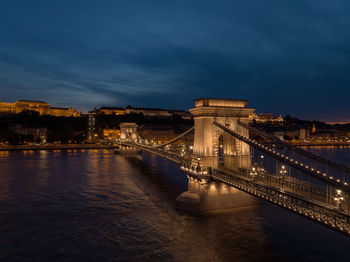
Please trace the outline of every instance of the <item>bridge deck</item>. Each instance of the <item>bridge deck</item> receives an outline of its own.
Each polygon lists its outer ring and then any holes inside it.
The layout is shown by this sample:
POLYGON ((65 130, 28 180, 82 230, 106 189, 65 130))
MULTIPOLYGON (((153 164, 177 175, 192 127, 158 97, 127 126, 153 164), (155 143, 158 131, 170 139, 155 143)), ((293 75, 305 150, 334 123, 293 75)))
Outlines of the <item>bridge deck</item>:
POLYGON ((260 198, 268 201, 274 204, 298 214, 306 217, 333 229, 346 234, 350 236, 350 216, 343 211, 331 206, 326 205, 322 201, 318 201, 315 199, 310 200, 306 194, 301 194, 299 191, 297 195, 293 191, 293 189, 287 186, 282 189, 278 189, 278 185, 274 181, 271 185, 267 185, 261 182, 254 181, 243 176, 236 172, 225 169, 218 169, 213 172, 212 177, 214 180, 222 182, 260 198))
MULTIPOLYGON (((261 173, 256 177, 252 178, 247 172, 239 172, 234 169, 227 169, 222 166, 212 172, 208 170, 195 170, 191 163, 190 157, 188 162, 184 160, 184 152, 182 146, 169 147, 169 144, 177 141, 182 137, 181 135, 168 143, 160 145, 150 145, 139 139, 135 141, 128 136, 129 141, 120 142, 120 146, 134 147, 147 152, 152 153, 169 160, 178 163, 185 172, 199 177, 204 175, 209 176, 214 180, 222 182, 298 214, 306 217, 340 232, 350 235, 349 195, 350 187, 346 181, 342 181, 307 165, 292 159, 250 138, 243 136, 226 126, 215 121, 214 124, 228 134, 249 145, 279 162, 284 163, 288 166, 296 170, 300 171, 308 177, 312 178, 323 184, 315 183, 310 183, 291 176, 285 176, 279 177, 266 173, 261 173), (342 209, 335 205, 335 202, 331 200, 331 191, 328 191, 331 187, 344 189, 345 193, 342 209)), ((193 130, 193 128, 184 133, 187 134, 193 130)), ((197 164, 199 168, 199 159, 197 164)))

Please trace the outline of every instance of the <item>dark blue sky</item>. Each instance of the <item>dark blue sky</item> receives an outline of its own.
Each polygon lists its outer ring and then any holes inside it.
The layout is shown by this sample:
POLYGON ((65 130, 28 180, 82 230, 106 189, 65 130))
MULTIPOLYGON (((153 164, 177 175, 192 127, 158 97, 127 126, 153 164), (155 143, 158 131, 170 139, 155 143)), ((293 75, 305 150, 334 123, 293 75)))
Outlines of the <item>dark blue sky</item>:
POLYGON ((306 119, 335 120, 350 120, 350 1, 326 0, 247 0, 243 1, 225 0, 178 0, 174 1, 158 0, 123 1, 113 0, 0 0, 0 95, 2 101, 14 101, 21 98, 47 101, 56 106, 70 105, 85 110, 95 106, 108 105, 123 106, 127 105, 186 109, 193 106, 193 99, 200 97, 218 97, 248 99, 258 112, 268 111, 279 114, 289 114, 306 119))

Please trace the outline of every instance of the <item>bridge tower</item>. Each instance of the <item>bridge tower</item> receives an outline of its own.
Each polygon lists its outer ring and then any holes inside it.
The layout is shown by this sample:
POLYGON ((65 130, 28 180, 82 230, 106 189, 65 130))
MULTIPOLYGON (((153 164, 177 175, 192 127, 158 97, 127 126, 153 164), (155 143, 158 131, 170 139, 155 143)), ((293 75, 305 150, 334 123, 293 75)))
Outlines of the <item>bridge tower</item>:
POLYGON ((237 123, 239 122, 248 123, 249 117, 255 109, 251 108, 247 108, 248 101, 246 100, 207 98, 202 98, 194 101, 196 106, 190 110, 194 118, 194 146, 193 151, 192 166, 200 167, 201 170, 206 170, 210 167, 215 170, 219 165, 228 164, 237 168, 249 168, 251 163, 250 156, 250 147, 243 142, 225 135, 222 130, 213 124, 216 121, 224 124, 233 130, 249 138, 249 131, 237 123))
POLYGON ((120 124, 120 139, 122 142, 126 141, 130 138, 134 141, 138 140, 137 139, 137 127, 138 127, 136 123, 129 123, 125 122, 120 124))

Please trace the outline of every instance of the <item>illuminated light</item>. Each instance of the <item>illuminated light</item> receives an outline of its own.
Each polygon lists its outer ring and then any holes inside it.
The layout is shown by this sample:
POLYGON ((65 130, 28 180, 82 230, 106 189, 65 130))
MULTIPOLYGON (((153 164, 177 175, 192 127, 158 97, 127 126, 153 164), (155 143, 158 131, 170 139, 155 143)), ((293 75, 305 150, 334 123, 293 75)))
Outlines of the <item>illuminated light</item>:
POLYGON ((323 172, 323 176, 326 176, 325 172, 324 174, 323 172))
POLYGON ((340 180, 338 179, 335 181, 340 182, 340 180))
POLYGON ((344 185, 348 185, 347 182, 344 182, 344 185))
POLYGON ((333 177, 331 176, 328 178, 333 179, 333 177))
POLYGON ((320 172, 321 171, 317 171, 318 175, 320 172))

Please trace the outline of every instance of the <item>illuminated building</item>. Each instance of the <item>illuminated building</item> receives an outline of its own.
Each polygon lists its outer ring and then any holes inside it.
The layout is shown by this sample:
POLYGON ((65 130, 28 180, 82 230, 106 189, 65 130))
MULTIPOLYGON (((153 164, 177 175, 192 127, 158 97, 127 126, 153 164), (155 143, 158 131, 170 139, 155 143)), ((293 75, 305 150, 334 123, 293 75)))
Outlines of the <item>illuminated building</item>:
POLYGON ((253 113, 250 118, 256 121, 257 122, 262 122, 260 123, 269 122, 283 122, 284 120, 282 116, 276 116, 270 113, 265 113, 259 114, 253 113))
POLYGON ((154 141, 158 143, 160 142, 163 143, 168 141, 176 137, 177 134, 175 132, 173 128, 161 127, 155 127, 151 128, 142 128, 140 133, 143 138, 148 140, 149 141, 154 141))
POLYGON ((315 133, 316 131, 316 126, 315 122, 313 122, 312 131, 312 133, 315 133))
POLYGON ((103 129, 103 137, 106 139, 116 139, 120 137, 120 129, 103 129))
POLYGON ((0 113, 11 114, 17 114, 27 110, 30 111, 34 111, 38 112, 41 116, 44 115, 48 115, 60 117, 79 117, 81 112, 77 112, 74 108, 64 108, 50 107, 50 106, 47 102, 39 101, 23 100, 19 100, 14 103, 2 102, 0 102, 0 113))
POLYGON ((125 113, 125 109, 121 107, 101 107, 98 109, 95 108, 94 110, 90 111, 90 113, 97 114, 114 115, 124 115, 125 113))
POLYGON ((173 115, 167 110, 163 109, 145 108, 135 108, 129 105, 129 106, 126 107, 125 112, 128 114, 142 114, 145 116, 155 117, 156 116, 165 117, 169 117, 173 115))
POLYGON ((169 117, 176 116, 180 117, 184 119, 192 119, 192 115, 188 112, 183 110, 169 110, 165 109, 147 108, 141 108, 133 107, 130 105, 125 108, 125 109, 121 107, 108 107, 104 106, 99 108, 94 108, 93 110, 89 111, 90 114, 97 115, 103 114, 106 115, 115 115, 136 114, 141 114, 147 117, 169 117))
POLYGON ((80 112, 78 112, 73 108, 62 108, 52 107, 51 106, 49 115, 55 116, 58 117, 78 117, 80 116, 80 112))
POLYGON ((192 119, 192 114, 186 111, 182 110, 169 110, 169 113, 173 115, 174 116, 178 116, 188 120, 192 119))

